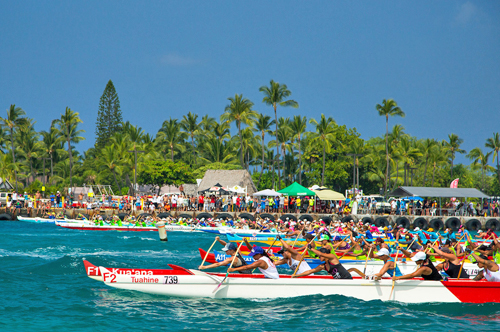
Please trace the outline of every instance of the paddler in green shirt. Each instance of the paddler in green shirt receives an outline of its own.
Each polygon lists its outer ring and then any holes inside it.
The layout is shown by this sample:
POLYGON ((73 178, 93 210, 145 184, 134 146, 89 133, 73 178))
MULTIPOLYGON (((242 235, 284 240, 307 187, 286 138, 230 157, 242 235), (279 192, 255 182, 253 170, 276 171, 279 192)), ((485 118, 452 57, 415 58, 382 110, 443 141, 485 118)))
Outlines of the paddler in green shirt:
MULTIPOLYGON (((306 242, 306 246, 308 246, 312 241, 315 237, 314 235, 310 234, 306 234, 305 237, 306 242)), ((311 258, 316 258, 317 256, 315 253, 308 248, 307 253, 308 251, 308 256, 311 258)), ((304 246, 300 248, 295 249, 298 251, 301 252, 307 248, 304 246)), ((313 244, 315 248, 317 247, 316 243, 313 244)))
POLYGON ((432 247, 432 242, 429 240, 428 239, 424 247, 424 251, 425 251, 427 255, 429 260, 432 262, 436 262, 436 260, 435 256, 437 256, 440 254, 435 253, 434 249, 432 247))
POLYGON ((366 260, 366 255, 368 254, 369 250, 369 246, 368 242, 365 246, 363 246, 359 243, 362 242, 362 238, 360 238, 359 242, 355 240, 351 232, 350 239, 351 237, 351 246, 349 249, 341 250, 337 250, 337 252, 346 252, 344 253, 352 252, 350 255, 354 257, 358 260, 366 260))

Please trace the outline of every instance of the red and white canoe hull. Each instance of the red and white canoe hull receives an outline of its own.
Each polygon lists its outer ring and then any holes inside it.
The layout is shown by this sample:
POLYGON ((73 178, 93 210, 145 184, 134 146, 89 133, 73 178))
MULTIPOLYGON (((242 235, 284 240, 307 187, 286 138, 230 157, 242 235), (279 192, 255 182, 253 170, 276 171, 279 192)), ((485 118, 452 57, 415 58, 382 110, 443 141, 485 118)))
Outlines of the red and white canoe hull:
POLYGON ((97 278, 101 277, 106 285, 117 288, 138 291, 151 294, 180 297, 237 298, 257 298, 262 299, 295 297, 320 294, 325 295, 343 295, 367 301, 376 300, 410 303, 442 302, 453 303, 459 303, 463 302, 472 303, 500 302, 500 283, 496 283, 483 281, 477 282, 467 280, 439 281, 425 281, 420 279, 402 280, 396 281, 391 298, 392 280, 388 279, 374 281, 357 278, 350 280, 341 280, 333 279, 329 276, 311 276, 300 278, 292 278, 288 275, 281 275, 281 279, 267 279, 260 275, 231 274, 220 288, 214 293, 215 288, 224 278, 225 274, 213 273, 206 273, 196 270, 189 270, 172 265, 173 270, 138 270, 97 267, 85 261, 86 270, 89 277, 97 278))

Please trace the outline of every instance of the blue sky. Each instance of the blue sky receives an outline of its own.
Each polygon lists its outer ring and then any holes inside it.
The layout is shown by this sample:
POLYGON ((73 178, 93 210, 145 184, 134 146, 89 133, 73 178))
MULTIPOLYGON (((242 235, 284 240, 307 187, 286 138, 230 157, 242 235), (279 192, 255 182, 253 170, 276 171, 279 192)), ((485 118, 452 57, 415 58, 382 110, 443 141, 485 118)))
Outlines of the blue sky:
POLYGON ((124 118, 155 135, 164 120, 191 112, 219 117, 227 103, 227 98, 241 93, 254 102, 256 110, 272 115, 271 108, 263 104, 259 87, 268 84, 271 79, 288 85, 293 97, 300 105, 300 109, 281 109, 278 115, 291 116, 298 114, 319 118, 321 112, 334 118, 338 123, 357 128, 363 138, 381 135, 385 129, 384 119, 377 114, 374 106, 385 98, 394 98, 408 116, 390 120, 390 126, 400 122, 412 136, 445 139, 452 131, 464 139, 463 148, 484 147, 484 141, 500 128, 500 1, 494 1, 246 1, 4 1, 0 2, 0 104, 2 117, 11 103, 21 107, 37 122, 37 130, 47 130, 52 119, 59 117, 67 105, 81 114, 86 140, 78 145, 79 151, 94 145, 94 131, 99 99, 108 80, 112 78, 119 95, 124 118))

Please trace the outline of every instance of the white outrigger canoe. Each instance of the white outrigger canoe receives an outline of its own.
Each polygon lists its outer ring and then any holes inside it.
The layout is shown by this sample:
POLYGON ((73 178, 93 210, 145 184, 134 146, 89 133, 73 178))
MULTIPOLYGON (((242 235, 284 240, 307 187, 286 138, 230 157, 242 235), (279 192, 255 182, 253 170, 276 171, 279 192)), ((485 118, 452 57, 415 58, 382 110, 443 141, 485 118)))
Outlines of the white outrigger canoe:
POLYGON ((83 221, 81 220, 72 219, 58 218, 49 218, 35 217, 31 217, 17 216, 17 220, 20 221, 38 223, 50 223, 54 224, 58 222, 71 223, 80 223, 83 221))
MULTIPOLYGON (((100 225, 90 221, 81 221, 81 219, 78 223, 62 221, 57 221, 54 223, 58 226, 69 229, 82 230, 109 231, 158 231, 157 227, 152 225, 148 225, 144 226, 140 225, 138 226, 132 223, 124 222, 121 226, 117 225, 112 225, 108 224, 100 225)), ((198 227, 186 226, 174 224, 166 224, 165 229, 170 232, 174 231, 185 232, 197 232, 204 228, 202 227, 198 227)))
POLYGON ((481 281, 460 280, 438 281, 425 281, 421 279, 397 280, 392 293, 392 280, 389 278, 378 281, 355 278, 351 280, 344 280, 334 279, 330 276, 321 275, 293 278, 289 275, 280 275, 280 279, 267 279, 261 274, 229 274, 229 278, 218 288, 217 287, 224 279, 225 274, 219 273, 207 273, 197 270, 192 270, 169 264, 170 269, 129 269, 98 267, 84 260, 85 270, 89 277, 102 282, 111 287, 159 295, 194 298, 250 298, 255 299, 286 298, 313 295, 342 295, 368 301, 372 300, 395 301, 410 303, 444 302, 451 303, 486 303, 493 302, 500 303, 500 283, 481 281))

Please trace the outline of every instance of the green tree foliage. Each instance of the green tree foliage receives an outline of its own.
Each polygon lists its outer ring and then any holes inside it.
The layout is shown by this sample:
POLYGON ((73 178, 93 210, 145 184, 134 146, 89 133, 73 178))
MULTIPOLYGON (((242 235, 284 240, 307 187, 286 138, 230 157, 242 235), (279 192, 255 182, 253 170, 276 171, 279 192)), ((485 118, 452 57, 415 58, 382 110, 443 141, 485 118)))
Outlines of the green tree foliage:
MULTIPOLYGON (((266 105, 272 106, 274 111, 275 116, 275 120, 276 130, 275 129, 276 143, 277 159, 280 159, 280 155, 278 137, 278 127, 277 110, 277 106, 298 108, 299 104, 294 100, 290 100, 286 99, 291 96, 291 92, 288 88, 286 84, 281 84, 271 79, 269 86, 261 86, 258 90, 264 94, 263 101, 266 105)), ((279 166, 278 168, 278 178, 280 178, 279 166)), ((281 184, 277 187, 281 190, 281 184)))
POLYGON ((194 183, 195 179, 192 172, 188 166, 181 162, 173 162, 169 160, 162 161, 156 160, 149 163, 148 167, 139 172, 138 177, 139 184, 140 183, 153 186, 158 189, 158 192, 163 185, 173 185, 178 186, 187 183, 194 183))
POLYGON ((121 111, 119 98, 115 88, 113 82, 109 80, 100 99, 97 119, 96 122, 96 141, 95 146, 99 149, 105 146, 113 134, 121 130, 121 124, 123 120, 121 111))
POLYGON ((376 104, 376 109, 380 116, 384 116, 386 119, 386 166, 385 175, 384 192, 386 192, 388 187, 389 175, 389 151, 388 138, 389 134, 388 129, 388 120, 390 116, 397 116, 404 117, 405 114, 393 99, 387 99, 389 100, 384 99, 382 104, 376 104))
POLYGON ((137 183, 156 185, 190 182, 203 177, 207 169, 248 169, 259 189, 278 189, 297 181, 307 187, 317 184, 342 192, 354 184, 366 193, 379 193, 385 187, 387 193, 402 185, 449 187, 451 176, 460 178, 459 186, 482 188, 487 195, 500 195, 499 134, 486 139, 486 150, 474 149, 469 153, 470 165, 454 164, 455 155, 466 152, 460 148, 463 141, 456 134, 450 134, 446 141, 415 137, 406 132, 402 124, 396 124, 389 130, 388 117, 404 115, 393 100, 385 100, 375 107, 386 120, 386 131, 379 136, 364 140, 355 129, 335 123, 333 115, 325 114, 318 118, 290 115, 277 118, 277 106, 299 106, 290 98, 290 91, 283 85, 272 81, 270 86, 260 88, 264 95, 264 103, 272 106, 276 117, 256 113, 252 102, 238 94, 230 98, 223 116, 218 118, 187 112, 163 121, 158 133, 149 133, 129 122, 120 123, 121 130, 114 131, 101 148, 94 147, 80 152, 77 148, 79 141, 83 139, 83 131, 79 130, 80 116, 69 108, 45 130, 35 131, 34 120, 29 118, 21 108, 13 105, 8 109, 6 118, 0 118, 0 177, 8 179, 22 189, 37 190, 41 184, 35 179, 42 179, 47 188, 63 191, 70 186, 86 184, 110 184, 115 193, 124 193, 133 187, 135 171, 139 176, 137 183), (356 160, 346 154, 362 154, 356 160), (133 151, 137 151, 137 170, 133 151), (177 168, 182 168, 182 174, 174 173, 177 168), (171 165, 183 165, 172 169, 171 165), (353 180, 353 167, 356 171, 353 180), (236 130, 231 127, 234 122, 236 130))

